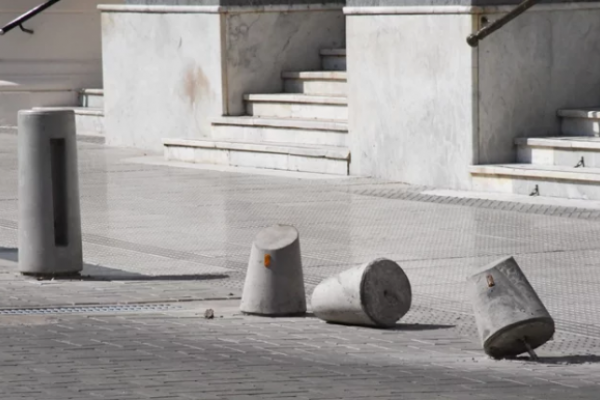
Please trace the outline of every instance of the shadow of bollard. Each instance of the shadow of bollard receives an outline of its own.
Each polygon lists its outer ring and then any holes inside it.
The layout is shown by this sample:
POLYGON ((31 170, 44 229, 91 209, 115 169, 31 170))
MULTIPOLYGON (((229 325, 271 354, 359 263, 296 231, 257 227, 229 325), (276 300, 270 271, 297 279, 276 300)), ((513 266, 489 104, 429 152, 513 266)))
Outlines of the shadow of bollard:
POLYGON ((395 326, 396 322, 409 311, 412 300, 411 286, 408 278, 400 266, 393 261, 386 259, 378 259, 363 265, 347 270, 339 274, 326 279, 315 288, 312 297, 312 309, 315 316, 328 322, 350 325, 359 325, 389 328, 395 326))

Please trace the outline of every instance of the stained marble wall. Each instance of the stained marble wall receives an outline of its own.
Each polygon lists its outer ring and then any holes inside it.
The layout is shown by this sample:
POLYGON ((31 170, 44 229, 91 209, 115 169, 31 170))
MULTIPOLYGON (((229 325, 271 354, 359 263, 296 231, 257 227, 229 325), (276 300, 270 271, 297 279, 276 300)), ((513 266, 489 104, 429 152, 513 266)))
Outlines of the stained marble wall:
POLYGON ((127 5, 103 8, 103 21, 106 133, 108 144, 161 151, 163 138, 204 138, 210 136, 211 120, 222 115, 240 115, 244 113, 243 95, 247 93, 269 93, 282 91, 281 71, 286 70, 307 70, 319 68, 319 49, 344 46, 345 23, 341 5, 321 5, 312 6, 269 6, 243 7, 127 5))
POLYGON ((161 151, 162 139, 167 137, 190 138, 206 136, 211 116, 220 115, 223 110, 221 56, 221 15, 214 13, 172 13, 102 12, 103 36, 105 107, 105 129, 106 141, 108 145, 126 146, 161 151))

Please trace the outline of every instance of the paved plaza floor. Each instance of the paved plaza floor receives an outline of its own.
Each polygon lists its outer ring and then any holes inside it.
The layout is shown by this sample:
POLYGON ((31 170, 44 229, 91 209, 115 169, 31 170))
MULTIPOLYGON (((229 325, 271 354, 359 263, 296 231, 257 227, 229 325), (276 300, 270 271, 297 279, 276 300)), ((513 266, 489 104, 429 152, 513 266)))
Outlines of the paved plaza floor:
POLYGON ((600 210, 571 207, 449 199, 438 201, 406 185, 363 178, 332 178, 303 175, 218 171, 158 162, 155 154, 78 142, 85 268, 78 280, 36 280, 17 273, 17 136, 0 133, 0 399, 28 399, 436 399, 599 399, 600 395, 600 210), (252 240, 261 229, 277 223, 294 225, 300 231, 305 281, 308 295, 323 278, 381 256, 396 260, 408 274, 413 290, 413 307, 394 329, 384 330, 324 324, 310 314, 302 318, 265 318, 240 315, 238 307, 252 240), (514 255, 558 324, 554 339, 538 350, 540 360, 491 360, 483 354, 466 294, 466 277, 476 268, 508 255, 514 255), (204 311, 214 309, 215 319, 204 319, 204 311))

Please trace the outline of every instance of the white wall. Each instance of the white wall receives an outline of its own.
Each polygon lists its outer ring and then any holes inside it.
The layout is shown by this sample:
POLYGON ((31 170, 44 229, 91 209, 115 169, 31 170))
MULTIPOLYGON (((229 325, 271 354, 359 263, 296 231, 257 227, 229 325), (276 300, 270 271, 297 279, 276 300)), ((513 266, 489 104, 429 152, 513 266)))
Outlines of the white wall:
POLYGON ((473 120, 475 101, 472 91, 475 53, 464 41, 471 31, 472 19, 469 14, 447 15, 393 15, 347 15, 347 45, 349 80, 349 104, 350 110, 349 127, 352 159, 351 174, 377 177, 410 183, 446 187, 465 187, 468 183, 468 166, 472 164, 474 155, 473 120))
MULTIPOLYGON (((35 30, 35 34, 31 35, 23 32, 18 28, 0 37, 0 80, 11 80, 18 83, 53 82, 70 82, 76 87, 100 87, 102 83, 100 14, 96 7, 100 3, 121 3, 123 0, 63 0, 23 25, 27 28, 35 30)), ((0 5, 0 26, 4 25, 20 15, 43 2, 42 0, 1 0, 0 5)))
MULTIPOLYGON (((560 121, 556 115, 557 109, 600 106, 600 8, 597 3, 569 5, 536 6, 481 42, 479 49, 479 164, 516 162, 514 139, 518 137, 554 136, 560 135, 560 121)), ((499 17, 493 13, 489 19, 499 17)))
POLYGON ((211 120, 224 115, 243 115, 243 95, 247 93, 266 93, 282 91, 281 71, 286 70, 319 69, 319 50, 324 47, 338 47, 344 44, 344 17, 340 6, 272 6, 250 7, 182 6, 132 6, 107 7, 103 12, 103 48, 105 91, 105 120, 107 144, 161 151, 163 138, 205 138, 210 136, 211 120))
MULTIPOLYGON (((14 126, 16 122, 16 112, 20 109, 43 106, 75 105, 77 100, 76 89, 102 87, 101 41, 100 12, 96 9, 99 3, 120 3, 124 0, 63 0, 23 25, 36 32, 31 36, 17 28, 0 37, 0 126, 14 126)), ((43 2, 42 0, 0 0, 0 27, 5 25, 22 14, 43 2)))
POLYGON ((545 4, 536 6, 485 39, 474 50, 466 44, 466 37, 478 29, 483 15, 492 21, 513 7, 432 6, 428 7, 346 7, 349 76, 350 134, 352 156, 351 173, 416 184, 450 188, 468 189, 472 186, 468 167, 475 164, 508 163, 516 161, 515 137, 559 136, 560 129, 557 109, 600 106, 600 9, 600 3, 545 4))
POLYGON ((223 85, 221 65, 221 15, 217 13, 167 13, 103 12, 103 25, 105 89, 105 130, 107 144, 157 150, 162 149, 162 139, 167 137, 190 138, 205 136, 212 117, 223 114, 223 85))

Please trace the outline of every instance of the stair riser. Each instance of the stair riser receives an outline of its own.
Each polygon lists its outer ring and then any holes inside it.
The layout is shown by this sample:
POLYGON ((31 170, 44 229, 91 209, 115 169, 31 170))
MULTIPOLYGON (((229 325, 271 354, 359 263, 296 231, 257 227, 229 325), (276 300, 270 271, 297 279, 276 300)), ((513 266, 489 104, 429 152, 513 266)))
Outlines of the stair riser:
POLYGON ((347 83, 344 81, 318 80, 287 79, 286 79, 284 82, 284 90, 288 93, 299 93, 311 95, 334 96, 347 96, 347 83))
POLYGON ((80 97, 80 103, 81 107, 98 108, 104 109, 104 97, 103 95, 91 94, 81 94, 80 97))
POLYGON ((347 105, 334 105, 287 103, 265 102, 250 102, 246 102, 246 108, 248 115, 266 117, 290 118, 313 119, 348 120, 348 115, 347 105))
POLYGON ((600 136, 600 119, 595 119, 563 117, 561 120, 561 129, 562 135, 567 136, 581 136, 596 137, 600 136))
POLYGON ((104 117, 95 115, 87 115, 75 114, 77 133, 80 134, 104 134, 104 117))
POLYGON ((347 146, 347 133, 343 132, 308 130, 304 130, 284 128, 239 126, 231 125, 212 125, 212 139, 220 141, 259 142, 273 142, 316 145, 330 145, 343 147, 347 146))
POLYGON ((347 71, 347 58, 344 56, 322 56, 322 66, 323 70, 332 71, 347 71))
POLYGON ((571 150, 559 148, 527 147, 519 146, 518 151, 518 157, 519 163, 541 165, 548 165, 574 167, 578 164, 583 156, 586 167, 591 167, 600 168, 600 151, 586 150, 571 150))
POLYGON ((293 155, 218 149, 206 148, 197 148, 169 145, 165 147, 165 156, 167 160, 196 163, 268 169, 318 173, 341 175, 347 175, 348 171, 348 162, 344 160, 317 158, 303 156, 293 155))
POLYGON ((581 181, 562 180, 522 177, 492 176, 483 176, 479 175, 472 178, 472 190, 477 191, 524 195, 530 195, 537 185, 539 189, 539 196, 577 199, 600 200, 600 184, 596 183, 588 183, 581 181))

